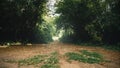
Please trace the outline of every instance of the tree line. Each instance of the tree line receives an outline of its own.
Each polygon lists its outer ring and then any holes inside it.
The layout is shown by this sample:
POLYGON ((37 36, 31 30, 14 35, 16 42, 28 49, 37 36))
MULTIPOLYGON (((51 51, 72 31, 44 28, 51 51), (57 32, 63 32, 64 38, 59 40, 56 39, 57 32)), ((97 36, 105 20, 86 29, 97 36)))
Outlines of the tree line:
POLYGON ((61 41, 66 42, 82 43, 85 42, 99 43, 112 44, 116 44, 120 43, 120 10, 119 8, 120 4, 120 0, 59 0, 61 1, 56 4, 57 8, 56 13, 60 14, 61 15, 57 18, 56 19, 57 28, 58 30, 61 29, 65 30, 63 37, 62 36, 61 41))
POLYGON ((50 41, 52 41, 52 40, 51 36, 52 37, 50 33, 50 29, 47 29, 51 27, 50 26, 46 24, 45 25, 45 21, 42 17, 42 15, 46 12, 45 9, 45 5, 47 1, 48 0, 0 0, 0 43, 11 42, 18 42, 16 41, 24 43, 30 42, 35 43, 46 43, 50 41), (42 28, 45 27, 47 28, 42 28))
POLYGON ((46 6, 47 0, 0 0, 0 43, 9 42, 16 42, 18 41, 24 43, 30 42, 33 43, 47 43, 51 41, 52 41, 52 37, 53 31, 52 27, 55 25, 57 25, 57 30, 61 29, 65 30, 65 31, 62 38, 61 37, 61 41, 68 42, 79 43, 88 42, 97 43, 116 44, 120 43, 120 10, 119 8, 120 4, 120 0, 61 0, 57 1, 56 5, 57 9, 56 8, 56 13, 60 14, 60 16, 56 17, 54 25, 47 24, 43 16, 48 13, 45 12, 49 11, 46 9, 46 6))

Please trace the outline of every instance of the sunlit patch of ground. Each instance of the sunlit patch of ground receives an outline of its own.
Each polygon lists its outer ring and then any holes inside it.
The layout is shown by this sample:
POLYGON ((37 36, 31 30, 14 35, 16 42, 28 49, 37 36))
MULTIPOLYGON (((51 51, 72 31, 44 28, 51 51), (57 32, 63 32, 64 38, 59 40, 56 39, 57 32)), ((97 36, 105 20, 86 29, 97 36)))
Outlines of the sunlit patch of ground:
POLYGON ((8 46, 0 46, 0 48, 6 48, 10 46, 8 46))
MULTIPOLYGON (((59 64, 61 68, 119 68, 120 66, 120 52, 107 50, 104 49, 99 47, 83 46, 78 46, 71 44, 65 44, 57 42, 54 42, 50 44, 34 44, 30 46, 22 46, 14 45, 7 47, 0 47, 0 68, 18 68, 18 64, 16 63, 9 63, 1 61, 3 60, 19 60, 24 59, 35 56, 36 55, 45 54, 49 54, 53 52, 57 52, 61 55, 59 57, 60 61, 59 59, 59 64), (110 62, 105 62, 98 64, 93 64, 85 63, 81 62, 73 61, 70 63, 66 61, 66 57, 62 56, 66 53, 69 52, 77 52, 81 50, 85 50, 97 52, 103 55, 105 59, 112 61, 110 62)), ((29 66, 23 66, 20 68, 33 68, 35 67, 31 65, 29 66)))

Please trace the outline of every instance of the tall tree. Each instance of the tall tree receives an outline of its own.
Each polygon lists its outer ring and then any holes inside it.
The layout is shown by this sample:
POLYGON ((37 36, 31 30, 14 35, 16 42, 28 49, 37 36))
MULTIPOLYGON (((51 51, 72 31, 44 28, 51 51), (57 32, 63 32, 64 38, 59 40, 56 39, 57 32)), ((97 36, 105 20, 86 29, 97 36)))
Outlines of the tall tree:
POLYGON ((74 33, 73 37, 71 38, 74 38, 75 42, 76 40, 83 41, 87 41, 91 38, 90 37, 87 30, 85 29, 86 25, 87 25, 92 22, 93 22, 93 21, 96 17, 96 15, 94 11, 91 9, 97 8, 101 8, 99 6, 99 0, 94 1, 90 0, 61 0, 63 1, 59 2, 57 12, 58 13, 62 14, 61 15, 59 19, 63 22, 59 22, 56 24, 61 25, 62 25, 63 28, 67 29, 69 27, 73 29, 74 33), (96 7, 95 8, 96 4, 98 4, 98 6, 96 7))
MULTIPOLYGON (((79 41, 84 42, 84 41, 97 42, 97 43, 99 42, 103 43, 101 42, 108 43, 118 43, 120 42, 119 39, 116 38, 119 37, 120 31, 120 27, 119 29, 120 23, 120 16, 118 6, 120 5, 120 1, 118 0, 62 0, 58 3, 57 7, 58 6, 56 13, 59 13, 60 15, 59 19, 58 17, 56 24, 57 22, 58 28, 64 28, 65 30, 72 29, 73 31, 74 32, 66 36, 70 37, 69 38, 69 40, 71 36, 72 41, 76 41, 75 42, 79 41)), ((67 32, 68 31, 64 32, 67 33, 67 32)), ((66 38, 65 35, 64 37, 66 38)))
POLYGON ((0 0, 0 9, 1 7, 0 14, 0 39, 1 37, 0 42, 16 41, 27 41, 31 42, 31 41, 35 40, 35 36, 36 24, 39 23, 39 24, 43 22, 42 15, 44 11, 45 5, 45 3, 48 1, 46 0, 0 0))

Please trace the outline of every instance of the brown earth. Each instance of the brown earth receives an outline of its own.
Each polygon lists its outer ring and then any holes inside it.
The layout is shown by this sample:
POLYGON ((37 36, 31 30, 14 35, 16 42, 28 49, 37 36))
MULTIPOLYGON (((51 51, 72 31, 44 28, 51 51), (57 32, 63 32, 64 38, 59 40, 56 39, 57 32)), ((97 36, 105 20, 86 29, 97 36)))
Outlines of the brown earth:
MULTIPOLYGON (((108 50, 104 49, 100 47, 84 46, 79 46, 71 44, 66 44, 55 42, 54 42, 50 44, 37 44, 26 46, 15 45, 7 47, 5 47, 1 46, 0 49, 0 68, 19 68, 17 63, 9 63, 1 61, 4 59, 9 60, 18 60, 28 58, 36 55, 43 54, 48 54, 52 52, 56 52, 55 51, 59 53, 60 55, 59 60, 60 58, 59 63, 60 67, 63 68, 120 68, 120 52, 108 50), (106 62, 98 64, 93 64, 85 63, 74 61, 73 61, 70 63, 66 61, 65 57, 62 56, 67 52, 76 52, 81 50, 85 50, 97 52, 101 54, 103 54, 104 58, 111 61, 112 62, 106 62)), ((22 68, 34 68, 34 66, 21 66, 23 67, 19 67, 22 68)))

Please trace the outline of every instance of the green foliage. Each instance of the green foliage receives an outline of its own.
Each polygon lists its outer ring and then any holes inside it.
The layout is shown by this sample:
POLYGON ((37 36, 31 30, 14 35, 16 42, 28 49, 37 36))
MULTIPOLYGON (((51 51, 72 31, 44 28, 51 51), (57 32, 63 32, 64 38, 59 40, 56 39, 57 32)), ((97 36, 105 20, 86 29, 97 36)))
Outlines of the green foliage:
POLYGON ((45 63, 50 64, 55 64, 59 62, 57 57, 49 57, 45 63))
POLYGON ((58 54, 57 52, 53 52, 49 55, 51 56, 47 58, 44 63, 46 63, 42 65, 41 68, 60 68, 59 65, 56 65, 59 63, 58 54))
POLYGON ((116 44, 118 45, 106 45, 100 46, 103 48, 110 50, 116 51, 120 51, 120 44, 116 44))
MULTIPOLYGON (((71 34, 71 39, 73 39, 73 41, 79 40, 83 42, 84 41, 88 41, 90 38, 88 33, 87 30, 85 30, 86 25, 92 22, 95 17, 95 14, 94 16, 93 12, 90 7, 88 7, 89 2, 90 0, 89 1, 81 0, 64 0, 58 3, 58 8, 56 12, 61 14, 57 22, 55 22, 59 25, 57 26, 66 30, 68 30, 70 27, 73 31, 73 34, 71 34)), ((94 3, 93 1, 92 3, 94 3)))
POLYGON ((99 47, 101 47, 105 49, 116 51, 120 51, 120 44, 119 43, 115 45, 114 43, 114 45, 106 44, 93 43, 88 43, 84 42, 86 43, 84 43, 78 42, 74 44, 76 45, 80 46, 78 45, 86 46, 99 47))
POLYGON ((84 55, 91 57, 100 58, 98 59, 103 59, 103 56, 101 54, 94 52, 88 52, 87 50, 83 50, 80 52, 84 55))
POLYGON ((36 42, 36 43, 40 43, 38 42, 43 43, 48 43, 52 41, 53 41, 52 38, 52 33, 51 35, 52 29, 52 27, 48 24, 45 22, 41 23, 43 24, 38 24, 35 31, 35 40, 32 40, 36 42))
POLYGON ((52 65, 59 63, 58 54, 57 52, 54 52, 50 54, 52 55, 48 58, 47 59, 45 62, 45 63, 50 64, 54 64, 52 65))
POLYGON ((45 64, 40 67, 42 68, 61 68, 57 65, 49 64, 45 64))
POLYGON ((51 27, 46 24, 44 25, 40 23, 43 23, 43 13, 47 12, 46 11, 46 5, 45 7, 47 0, 1 0, 0 3, 0 9, 1 7, 0 16, 0 38, 1 36, 0 42, 4 43, 5 42, 10 42, 8 41, 16 42, 18 41, 24 43, 42 43, 40 42, 45 43, 50 42, 51 38, 52 40, 50 33, 51 33, 50 30, 51 27), (36 26, 38 23, 40 27, 41 25, 41 29, 38 29, 40 28, 36 26), (45 28, 42 28, 42 26, 45 26, 45 28))
POLYGON ((117 8, 120 6, 120 1, 118 0, 104 0, 106 1, 100 0, 61 0, 57 5, 58 8, 57 9, 56 13, 58 13, 60 14, 59 18, 56 19, 57 28, 60 29, 68 30, 70 27, 73 31, 73 34, 68 35, 69 32, 66 32, 63 36, 61 40, 66 42, 67 41, 69 40, 75 43, 78 42, 82 42, 80 43, 87 42, 100 43, 115 44, 119 43, 120 37, 119 39, 120 30, 119 26, 120 26, 120 9, 117 8))
POLYGON ((69 52, 65 54, 68 58, 68 60, 73 60, 86 63, 97 63, 104 62, 103 56, 101 54, 94 52, 90 52, 86 50, 82 50, 81 52, 80 50, 80 53, 69 52))
POLYGON ((18 62, 20 66, 23 65, 35 65, 43 62, 45 58, 46 57, 48 56, 40 55, 39 55, 26 59, 18 61, 18 62))
POLYGON ((59 68, 59 65, 56 65, 59 63, 58 54, 57 52, 54 52, 48 55, 37 55, 30 58, 25 59, 21 60, 18 61, 19 66, 26 65, 32 65, 43 68, 59 68), (39 66, 39 64, 42 64, 42 66, 39 66))

